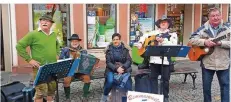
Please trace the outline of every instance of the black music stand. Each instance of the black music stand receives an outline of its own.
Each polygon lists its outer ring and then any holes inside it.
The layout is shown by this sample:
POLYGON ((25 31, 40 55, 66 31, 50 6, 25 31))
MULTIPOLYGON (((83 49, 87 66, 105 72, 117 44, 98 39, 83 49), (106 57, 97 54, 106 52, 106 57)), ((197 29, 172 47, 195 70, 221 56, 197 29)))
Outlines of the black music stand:
POLYGON ((160 90, 160 94, 163 94, 163 63, 165 55, 167 57, 185 57, 187 54, 189 50, 189 47, 185 46, 147 46, 147 51, 146 49, 145 56, 151 57, 149 56, 161 56, 162 61, 161 68, 161 83, 160 90))
POLYGON ((64 60, 60 62, 50 63, 52 64, 47 64, 43 66, 40 67, 37 73, 36 78, 35 78, 33 87, 34 87, 40 84, 44 83, 48 83, 52 81, 56 81, 56 102, 59 102, 58 85, 58 79, 59 79, 69 76, 73 76, 76 69, 78 68, 79 62, 80 59, 66 59, 68 60, 64 60))

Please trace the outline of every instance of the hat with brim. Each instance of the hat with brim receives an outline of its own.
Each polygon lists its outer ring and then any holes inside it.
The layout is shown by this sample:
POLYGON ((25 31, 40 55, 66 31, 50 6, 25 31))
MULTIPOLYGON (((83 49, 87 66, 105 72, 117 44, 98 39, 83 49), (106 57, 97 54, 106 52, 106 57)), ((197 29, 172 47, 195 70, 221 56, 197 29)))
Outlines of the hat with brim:
POLYGON ((42 15, 44 16, 41 16, 39 20, 49 20, 50 22, 54 23, 54 22, 51 16, 47 15, 42 15))
POLYGON ((162 18, 157 20, 155 23, 155 24, 159 29, 160 27, 160 25, 162 21, 167 21, 169 25, 170 26, 167 28, 171 28, 173 24, 172 25, 172 20, 168 18, 164 15, 163 17, 162 15, 162 18))
POLYGON ((73 40, 77 40, 79 41, 83 40, 79 38, 78 34, 72 34, 72 36, 68 39, 69 41, 73 40))

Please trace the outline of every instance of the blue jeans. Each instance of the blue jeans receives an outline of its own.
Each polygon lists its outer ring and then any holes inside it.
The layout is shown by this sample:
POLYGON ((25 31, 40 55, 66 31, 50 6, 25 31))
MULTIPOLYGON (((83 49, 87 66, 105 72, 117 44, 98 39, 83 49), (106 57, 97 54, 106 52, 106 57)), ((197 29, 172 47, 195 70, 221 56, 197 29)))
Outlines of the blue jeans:
MULTIPOLYGON (((104 87, 104 91, 103 91, 105 96, 107 96, 110 92, 114 85, 115 85, 113 81, 114 73, 112 72, 108 72, 106 75, 104 87)), ((130 90, 132 90, 132 80, 130 76, 125 86, 125 89, 130 90)))
POLYGON ((218 71, 206 69, 203 66, 202 68, 202 76, 203 86, 204 102, 212 102, 211 93, 211 85, 213 78, 215 72, 216 72, 216 76, 217 75, 220 87, 221 101, 222 102, 229 102, 229 91, 230 89, 229 84, 230 86, 229 81, 230 81, 229 76, 229 69, 231 68, 224 70, 220 70, 218 71))

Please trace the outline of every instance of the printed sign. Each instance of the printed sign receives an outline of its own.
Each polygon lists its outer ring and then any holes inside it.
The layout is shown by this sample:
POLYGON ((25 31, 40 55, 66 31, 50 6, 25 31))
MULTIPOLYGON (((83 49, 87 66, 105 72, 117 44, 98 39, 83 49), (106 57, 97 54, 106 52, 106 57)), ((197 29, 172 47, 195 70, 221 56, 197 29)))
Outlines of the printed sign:
POLYGON ((127 102, 163 102, 164 95, 163 97, 163 95, 153 94, 140 92, 130 91, 128 91, 127 98, 127 102))

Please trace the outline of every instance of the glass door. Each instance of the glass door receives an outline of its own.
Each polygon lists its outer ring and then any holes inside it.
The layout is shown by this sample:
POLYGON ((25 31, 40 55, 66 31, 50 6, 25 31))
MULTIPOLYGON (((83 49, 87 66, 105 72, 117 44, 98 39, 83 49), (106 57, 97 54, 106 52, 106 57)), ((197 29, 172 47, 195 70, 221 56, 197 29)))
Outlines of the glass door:
POLYGON ((172 31, 177 32, 178 38, 178 44, 183 44, 183 40, 184 28, 183 29, 184 25, 184 17, 185 5, 183 4, 168 4, 167 7, 167 13, 168 19, 169 17, 172 21, 173 27, 171 29, 172 31))
POLYGON ((3 39, 3 32, 2 28, 3 30, 2 23, 2 7, 0 3, 0 32, 1 36, 0 34, 1 42, 1 48, 0 53, 1 51, 1 59, 0 63, 1 71, 4 71, 5 70, 4 63, 4 52, 3 39))

